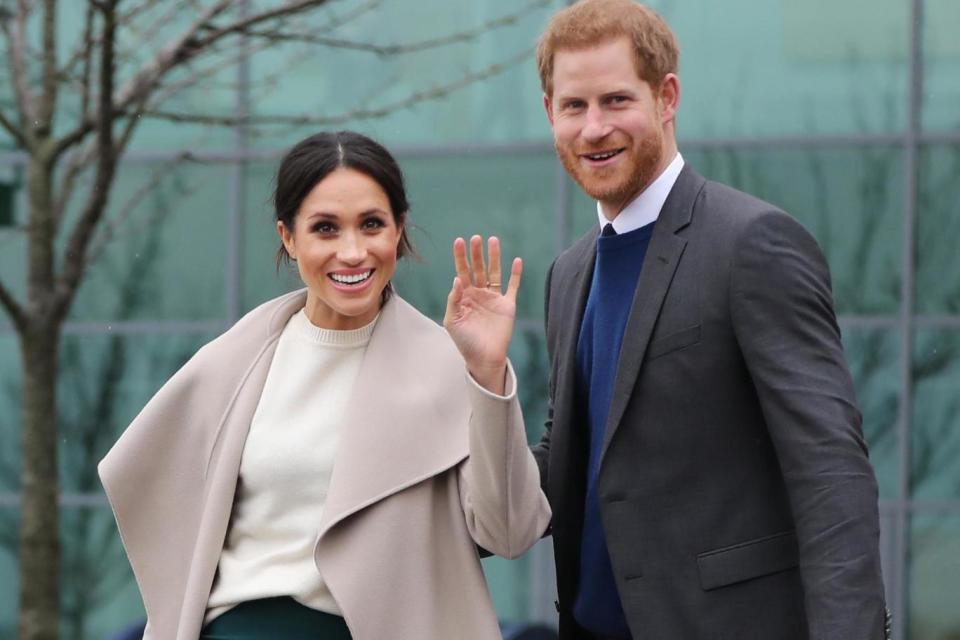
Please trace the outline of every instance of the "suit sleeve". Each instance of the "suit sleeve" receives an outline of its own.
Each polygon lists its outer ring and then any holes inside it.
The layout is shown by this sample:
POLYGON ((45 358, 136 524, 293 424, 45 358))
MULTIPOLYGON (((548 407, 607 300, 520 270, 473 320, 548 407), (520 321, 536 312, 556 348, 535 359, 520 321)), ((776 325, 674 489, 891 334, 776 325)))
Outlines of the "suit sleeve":
POLYGON ((772 211, 756 218, 740 235, 734 251, 730 283, 731 311, 735 334, 758 395, 766 423, 781 466, 796 525, 805 600, 811 639, 843 638, 849 639, 884 638, 885 606, 879 554, 878 490, 862 433, 852 380, 846 365, 833 307, 828 267, 815 241, 798 223, 784 213, 772 211))
POLYGON ((465 372, 472 411, 469 426, 469 456, 459 469, 460 498, 469 532, 477 544, 484 549, 507 558, 516 558, 530 548, 542 535, 550 520, 551 512, 545 496, 541 490, 537 465, 528 447, 522 415, 516 392, 516 380, 512 365, 508 364, 506 396, 497 396, 482 388, 465 372))

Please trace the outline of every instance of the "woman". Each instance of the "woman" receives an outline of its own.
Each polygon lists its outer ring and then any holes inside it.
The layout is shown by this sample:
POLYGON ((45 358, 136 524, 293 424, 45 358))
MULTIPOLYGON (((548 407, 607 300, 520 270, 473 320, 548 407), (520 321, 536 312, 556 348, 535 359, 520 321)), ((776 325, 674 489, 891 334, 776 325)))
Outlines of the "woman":
POLYGON ((465 241, 454 241, 455 276, 442 329, 394 294, 390 284, 398 259, 411 248, 406 233, 407 204, 401 172, 386 148, 354 132, 320 133, 297 144, 283 159, 277 177, 275 204, 282 257, 294 260, 306 289, 273 299, 248 313, 227 332, 204 347, 159 390, 103 460, 99 470, 149 617, 145 638, 192 640, 315 638, 336 639, 487 640, 500 635, 477 555, 477 546, 507 557, 519 556, 542 535, 550 516, 535 464, 527 448, 513 373, 506 359, 523 265, 514 259, 506 294, 501 294, 499 243, 488 240, 489 267, 484 262, 480 237, 471 237, 469 262, 465 241))

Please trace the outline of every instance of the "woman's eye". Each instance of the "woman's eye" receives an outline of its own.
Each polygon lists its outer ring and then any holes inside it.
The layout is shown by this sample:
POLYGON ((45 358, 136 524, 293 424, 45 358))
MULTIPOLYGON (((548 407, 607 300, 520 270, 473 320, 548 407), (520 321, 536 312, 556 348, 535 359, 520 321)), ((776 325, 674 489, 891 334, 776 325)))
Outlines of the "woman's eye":
POLYGON ((379 218, 368 218, 363 222, 363 227, 367 229, 377 229, 382 228, 386 226, 383 220, 379 218))
POLYGON ((326 222, 319 222, 313 226, 313 231, 317 233, 327 234, 335 231, 335 227, 332 223, 326 222))

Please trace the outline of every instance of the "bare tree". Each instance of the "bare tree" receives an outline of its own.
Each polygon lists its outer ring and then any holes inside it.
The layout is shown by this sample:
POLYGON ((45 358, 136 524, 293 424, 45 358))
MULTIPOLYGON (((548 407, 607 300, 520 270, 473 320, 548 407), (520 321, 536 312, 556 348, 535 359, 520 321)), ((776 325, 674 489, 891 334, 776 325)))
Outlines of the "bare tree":
POLYGON ((59 0, 0 0, 0 30, 6 45, 6 69, 0 70, 5 102, 0 102, 0 125, 25 159, 27 265, 24 297, 0 279, 0 301, 17 333, 22 359, 22 457, 19 547, 20 595, 17 636, 22 640, 57 639, 60 562, 58 507, 58 421, 56 387, 62 329, 86 272, 127 215, 106 216, 117 170, 141 121, 152 119, 216 126, 329 125, 362 118, 379 117, 423 101, 440 98, 458 89, 494 75, 530 55, 529 49, 479 70, 470 70, 444 84, 427 86, 386 104, 353 108, 343 113, 314 115, 227 114, 178 109, 177 98, 247 58, 283 42, 306 48, 350 49, 384 57, 427 51, 470 40, 550 4, 549 0, 529 0, 511 14, 463 30, 419 41, 387 45, 362 42, 339 36, 337 29, 352 19, 376 9, 380 0, 358 0, 349 6, 333 0, 191 0, 182 3, 159 0, 86 0, 76 42, 64 42, 58 20, 59 0))

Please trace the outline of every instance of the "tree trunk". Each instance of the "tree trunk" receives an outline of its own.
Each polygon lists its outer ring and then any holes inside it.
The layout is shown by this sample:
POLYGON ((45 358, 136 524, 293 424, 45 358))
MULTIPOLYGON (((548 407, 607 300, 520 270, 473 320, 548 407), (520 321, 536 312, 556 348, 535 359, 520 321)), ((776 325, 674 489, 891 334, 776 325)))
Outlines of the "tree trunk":
POLYGON ((60 544, 59 535, 58 491, 56 382, 60 332, 57 324, 40 322, 29 325, 20 340, 23 372, 23 434, 19 577, 20 601, 17 637, 21 640, 58 640, 59 589, 58 584, 60 544))

